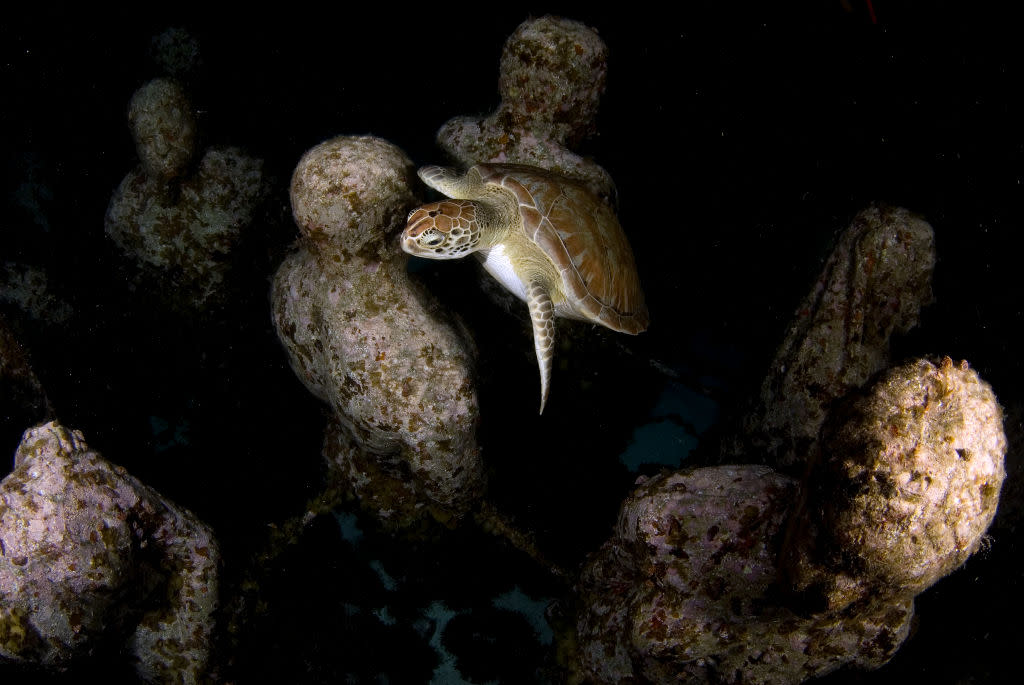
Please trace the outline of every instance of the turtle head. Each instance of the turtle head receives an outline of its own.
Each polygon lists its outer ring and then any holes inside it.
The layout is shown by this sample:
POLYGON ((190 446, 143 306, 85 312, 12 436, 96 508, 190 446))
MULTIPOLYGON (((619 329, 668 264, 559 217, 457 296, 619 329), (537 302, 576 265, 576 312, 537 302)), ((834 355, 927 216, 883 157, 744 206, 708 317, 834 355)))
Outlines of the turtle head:
POLYGON ((432 259, 453 259, 460 258, 478 249, 481 235, 481 226, 477 219, 477 207, 474 202, 463 200, 446 200, 424 205, 413 210, 409 215, 401 240, 402 249, 409 254, 432 259))

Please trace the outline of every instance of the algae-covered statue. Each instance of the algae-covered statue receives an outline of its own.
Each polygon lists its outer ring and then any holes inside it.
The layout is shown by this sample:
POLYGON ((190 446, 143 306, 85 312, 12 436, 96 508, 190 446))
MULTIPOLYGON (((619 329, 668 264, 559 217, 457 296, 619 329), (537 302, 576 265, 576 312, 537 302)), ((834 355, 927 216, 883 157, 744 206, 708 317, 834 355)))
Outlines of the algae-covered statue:
POLYGON ((399 529, 425 517, 457 522, 483 493, 485 476, 475 432, 479 414, 473 369, 474 349, 458 323, 437 313, 439 308, 407 274, 407 256, 394 248, 394 240, 409 209, 418 203, 411 190, 413 164, 402 151, 387 141, 369 136, 339 136, 313 147, 299 160, 291 184, 291 206, 301 237, 298 250, 283 262, 274 279, 272 298, 275 325, 297 375, 315 395, 332 406, 332 423, 325 436, 325 455, 369 512, 399 529))
POLYGON ((631 249, 613 210, 579 183, 558 174, 531 166, 483 164, 472 167, 463 177, 444 167, 428 166, 418 172, 423 182, 453 199, 424 205, 412 211, 402 236, 402 248, 410 254, 433 259, 456 259, 476 251, 487 271, 529 307, 541 380, 541 414, 548 396, 554 348, 555 316, 598 323, 618 332, 637 334, 648 328, 648 314, 631 249))

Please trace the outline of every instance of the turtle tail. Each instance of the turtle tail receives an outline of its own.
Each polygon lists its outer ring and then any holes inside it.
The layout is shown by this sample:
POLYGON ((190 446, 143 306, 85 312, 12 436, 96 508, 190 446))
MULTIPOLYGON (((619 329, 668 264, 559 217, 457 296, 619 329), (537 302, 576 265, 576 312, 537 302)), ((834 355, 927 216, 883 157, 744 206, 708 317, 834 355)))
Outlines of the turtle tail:
POLYGON ((547 400, 553 363, 555 329, 554 316, 554 306, 550 297, 548 289, 541 281, 534 280, 529 283, 526 294, 533 328, 535 348, 540 373, 541 389, 540 415, 542 414, 547 400))

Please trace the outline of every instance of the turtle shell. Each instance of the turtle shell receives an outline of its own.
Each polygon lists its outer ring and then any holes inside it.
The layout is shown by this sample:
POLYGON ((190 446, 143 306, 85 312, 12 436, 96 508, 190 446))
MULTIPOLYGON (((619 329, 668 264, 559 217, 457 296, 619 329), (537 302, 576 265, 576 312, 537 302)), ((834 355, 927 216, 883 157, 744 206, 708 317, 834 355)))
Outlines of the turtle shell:
POLYGON ((519 205, 522 229, 530 240, 549 258, 561 276, 568 311, 559 311, 564 315, 600 323, 616 331, 635 334, 646 330, 649 319, 631 248, 613 210, 580 184, 561 175, 533 167, 513 165, 477 165, 483 183, 498 185, 514 195, 519 205))

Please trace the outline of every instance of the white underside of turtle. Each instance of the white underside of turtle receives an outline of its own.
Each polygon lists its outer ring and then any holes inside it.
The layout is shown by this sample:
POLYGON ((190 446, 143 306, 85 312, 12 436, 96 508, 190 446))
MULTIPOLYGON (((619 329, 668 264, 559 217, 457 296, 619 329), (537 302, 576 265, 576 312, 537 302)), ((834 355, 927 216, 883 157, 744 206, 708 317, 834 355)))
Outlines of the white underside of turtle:
MULTIPOLYGON (((482 250, 476 253, 479 258, 484 269, 510 292, 523 302, 529 303, 527 288, 528 284, 521 279, 511 259, 508 255, 504 245, 498 245, 487 250, 482 250)), ((589 317, 579 316, 565 300, 554 302, 555 317, 584 321, 590 321, 589 317)))
POLYGON ((507 289, 521 300, 527 302, 526 286, 520 278, 506 253, 504 245, 497 245, 485 251, 481 251, 482 263, 484 269, 507 289))
POLYGON ((424 166, 418 174, 426 184, 451 198, 419 207, 411 212, 401 240, 402 249, 411 254, 432 259, 455 259, 476 252, 487 272, 529 306, 541 383, 541 413, 548 397, 554 349, 555 316, 597 323, 622 333, 637 334, 647 328, 648 315, 630 247, 613 211, 578 182, 549 171, 533 167, 514 165, 480 164, 461 175, 448 168, 424 166))

